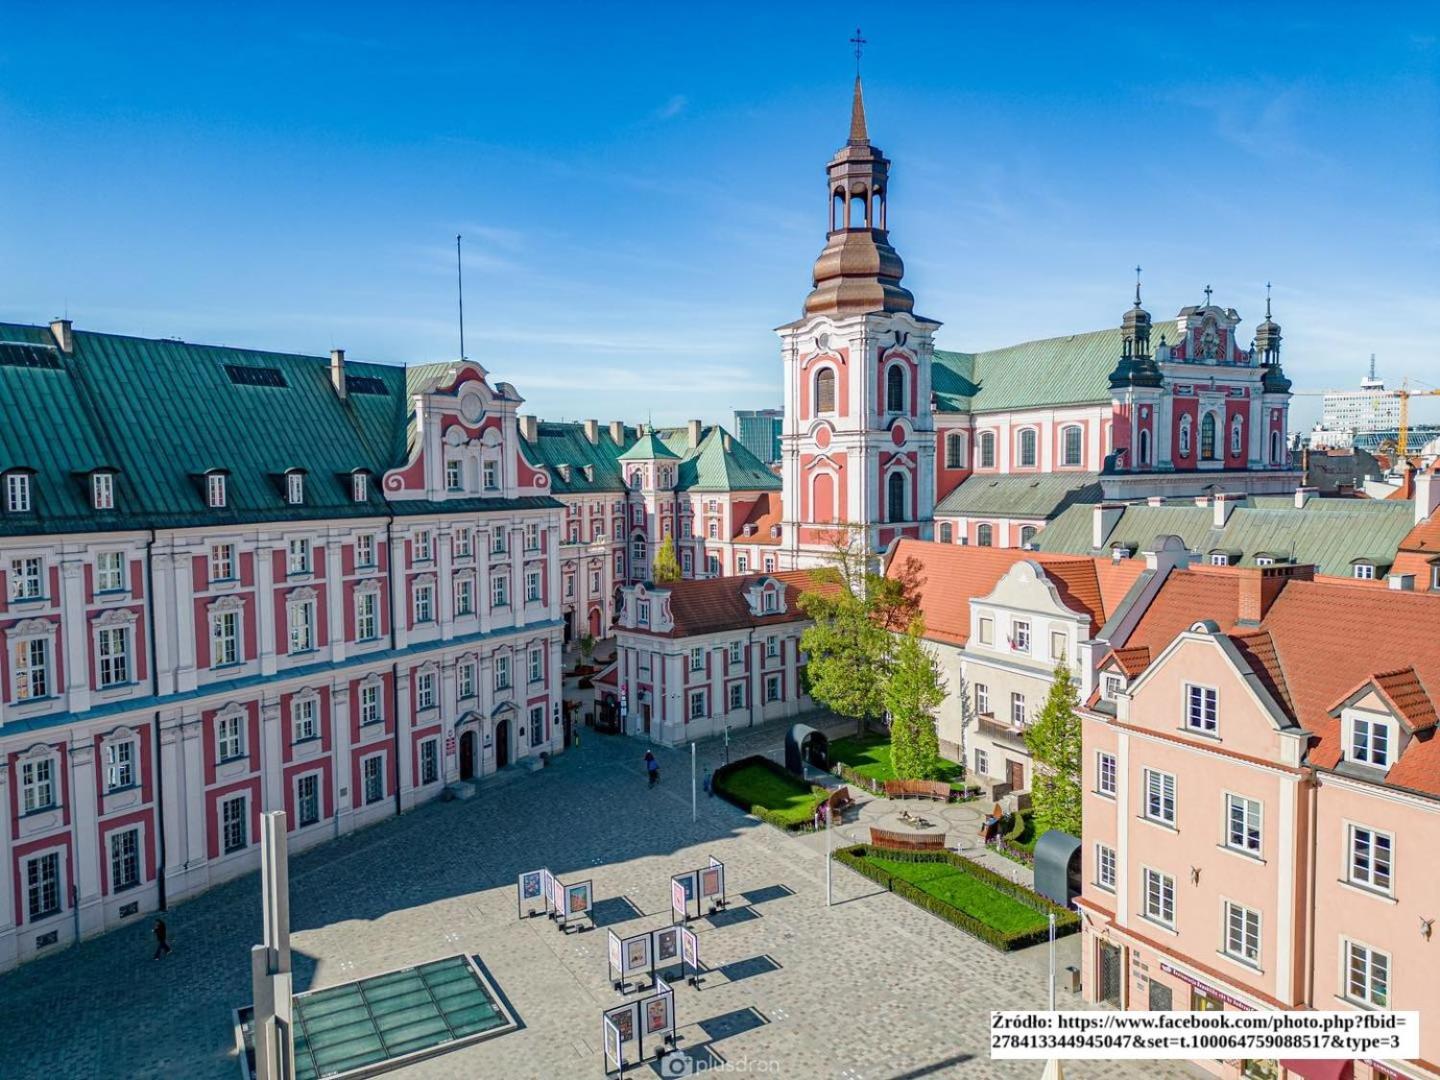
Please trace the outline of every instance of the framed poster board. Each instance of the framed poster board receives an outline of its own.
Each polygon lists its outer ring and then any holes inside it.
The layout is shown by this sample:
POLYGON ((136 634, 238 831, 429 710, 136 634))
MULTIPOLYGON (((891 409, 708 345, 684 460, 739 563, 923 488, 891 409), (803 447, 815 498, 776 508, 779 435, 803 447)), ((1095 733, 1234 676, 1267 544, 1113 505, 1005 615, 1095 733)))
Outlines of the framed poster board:
POLYGON ((651 935, 647 933, 626 939, 622 944, 622 976, 648 971, 651 965, 651 935))
POLYGON ((564 885, 559 879, 551 875, 550 880, 551 887, 550 902, 553 914, 557 917, 563 919, 564 913, 564 885))
POLYGON ((553 888, 554 878, 548 868, 544 868, 540 871, 541 877, 541 886, 545 904, 545 911, 550 912, 553 906, 553 888))
POLYGON ((545 904, 543 870, 534 870, 521 873, 517 880, 517 910, 521 919, 533 913, 536 901, 545 904))
POLYGON ((680 927, 681 945, 684 962, 691 972, 692 981, 699 971, 698 944, 698 936, 687 927, 680 927))
POLYGON ((670 926, 652 932, 652 951, 653 967, 658 970, 675 966, 682 962, 680 954, 680 931, 678 927, 670 926))
POLYGON ((718 904, 723 902, 724 890, 724 864, 712 858, 708 867, 699 871, 699 892, 702 899, 711 899, 718 904))
POLYGON ((645 1035, 650 1036, 658 1035, 667 1039, 673 1026, 673 994, 669 992, 661 992, 646 998, 640 1002, 645 1035))
POLYGON ((612 930, 608 930, 608 959, 612 981, 618 980, 622 974, 623 966, 622 939, 612 930))
POLYGON ((564 886, 564 914, 567 921, 573 918, 587 917, 591 916, 592 898, 592 885, 591 880, 564 886))
POLYGON ((637 1040, 640 1030, 640 1003, 637 1001, 615 1006, 604 1011, 603 1018, 615 1027, 621 1047, 625 1044, 637 1040))
POLYGON ((602 1016, 602 1029, 605 1058, 605 1072, 608 1077, 612 1069, 612 1061, 614 1070, 623 1070, 622 1045, 619 1028, 608 1016, 602 1016))
POLYGON ((680 876, 672 878, 672 921, 682 923, 688 919, 688 902, 686 890, 680 876))

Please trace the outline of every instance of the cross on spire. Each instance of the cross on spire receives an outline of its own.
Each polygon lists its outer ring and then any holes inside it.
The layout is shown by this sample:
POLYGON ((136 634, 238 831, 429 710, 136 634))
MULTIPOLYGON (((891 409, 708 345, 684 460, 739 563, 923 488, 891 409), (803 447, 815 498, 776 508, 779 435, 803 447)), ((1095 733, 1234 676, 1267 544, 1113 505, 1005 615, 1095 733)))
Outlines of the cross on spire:
POLYGON ((1135 267, 1136 277, 1135 304, 1137 308, 1141 306, 1141 276, 1142 268, 1139 264, 1135 267))
POLYGON ((1266 318, 1268 321, 1271 317, 1271 283, 1267 281, 1266 286, 1266 318))
POLYGON ((856 73, 858 78, 860 71, 860 64, 864 46, 869 42, 862 37, 861 28, 857 26, 854 37, 848 40, 854 47, 854 53, 856 61, 856 73))
POLYGON ((1211 298, 1213 290, 1209 284, 1203 289, 1206 299, 1206 307, 1211 306, 1211 298))

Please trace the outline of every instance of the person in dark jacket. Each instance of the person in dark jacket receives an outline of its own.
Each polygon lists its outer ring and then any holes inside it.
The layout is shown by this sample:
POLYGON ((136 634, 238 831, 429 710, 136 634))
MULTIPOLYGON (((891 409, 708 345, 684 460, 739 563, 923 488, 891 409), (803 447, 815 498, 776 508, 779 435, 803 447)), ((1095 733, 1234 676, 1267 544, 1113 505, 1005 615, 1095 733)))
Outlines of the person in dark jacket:
POLYGON ((647 751, 645 755, 645 765, 649 779, 649 787, 655 787, 659 780, 659 764, 652 752, 647 751))
POLYGON ((164 955, 171 952, 172 948, 168 942, 168 929, 163 919, 157 918, 154 923, 153 932, 157 944, 153 958, 158 960, 164 955))

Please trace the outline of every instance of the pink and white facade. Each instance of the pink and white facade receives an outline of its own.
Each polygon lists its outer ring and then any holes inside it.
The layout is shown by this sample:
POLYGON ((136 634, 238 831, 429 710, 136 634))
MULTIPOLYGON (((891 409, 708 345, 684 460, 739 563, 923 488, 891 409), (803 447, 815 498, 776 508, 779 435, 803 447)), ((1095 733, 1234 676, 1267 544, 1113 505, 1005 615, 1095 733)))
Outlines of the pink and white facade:
MULTIPOLYGON (((258 866, 258 819, 262 810, 287 810, 292 846, 302 848, 403 811, 455 782, 561 749, 558 549, 563 511, 519 447, 512 390, 492 387, 477 364, 440 367, 409 394, 413 427, 408 458, 390 471, 359 469, 332 482, 355 498, 356 509, 333 517, 276 511, 272 519, 238 524, 230 506, 240 483, 234 470, 207 477, 195 494, 195 515, 211 511, 226 524, 168 527, 150 517, 144 529, 0 535, 0 969, 183 899, 258 866)), ((298 509, 327 478, 314 470, 286 487, 298 509)), ((344 363, 339 364, 333 409, 344 409, 344 363)), ((308 369, 293 363, 285 369, 293 384, 308 369)))

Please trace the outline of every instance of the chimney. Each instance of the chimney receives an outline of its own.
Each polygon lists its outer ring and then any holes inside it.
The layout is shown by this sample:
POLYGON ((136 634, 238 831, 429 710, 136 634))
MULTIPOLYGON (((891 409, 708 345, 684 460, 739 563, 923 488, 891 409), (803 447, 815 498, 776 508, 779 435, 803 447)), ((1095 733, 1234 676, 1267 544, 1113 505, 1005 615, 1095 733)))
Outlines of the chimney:
POLYGON ((1239 587, 1238 604, 1238 622, 1243 625, 1258 625, 1287 584, 1292 580, 1313 581, 1315 568, 1311 565, 1275 565, 1264 567, 1245 567, 1236 569, 1239 587))
POLYGON ((332 384, 339 399, 343 401, 347 399, 348 393, 345 371, 345 354, 344 349, 332 348, 330 355, 330 376, 332 384))
POLYGON ((594 445, 598 443, 599 436, 598 421, 594 419, 588 419, 583 422, 583 430, 587 441, 594 445))
POLYGON ((624 425, 622 421, 611 421, 608 426, 611 440, 616 446, 620 446, 624 444, 625 438, 624 425))
POLYGON ((689 447, 694 448, 699 446, 702 430, 702 421, 692 419, 688 423, 689 447))
POLYGON ((58 318, 51 321, 50 327, 58 348, 62 352, 66 354, 72 354, 74 346, 72 328, 72 320, 65 318, 58 318))
POLYGON ((1126 508, 1122 503, 1102 503, 1095 504, 1092 511, 1092 549, 1099 550, 1105 547, 1109 535, 1118 524, 1126 508))
POLYGON ((1216 493, 1212 504, 1213 510, 1212 519, 1214 528, 1221 528, 1225 527, 1234 508, 1245 500, 1246 496, 1242 493, 1216 493))
POLYGON ((1202 494, 1193 497, 1194 506, 1201 507, 1206 507, 1210 505, 1210 496, 1202 494))
POLYGON ((1300 486, 1296 488, 1294 495, 1294 508, 1299 509, 1303 509, 1312 496, 1316 496, 1318 492, 1318 488, 1313 486, 1300 486))
POLYGON ((1158 495, 1153 495, 1148 497, 1147 496, 1146 505, 1152 507, 1160 507, 1164 506, 1165 502, 1164 496, 1158 495))
POLYGON ((1414 480, 1415 524, 1420 524, 1429 518, 1440 506, 1440 479, 1431 469, 1415 474, 1414 480))
POLYGON ((1414 591, 1414 575, 1407 573, 1392 573, 1387 576, 1387 586, 1392 590, 1401 591, 1414 591))
POLYGON ((534 443, 538 438, 538 418, 533 415, 522 415, 517 416, 520 433, 525 442, 534 443))
POLYGON ((733 443, 732 439, 729 433, 725 433, 723 436, 723 451, 728 454, 732 451, 733 443))

